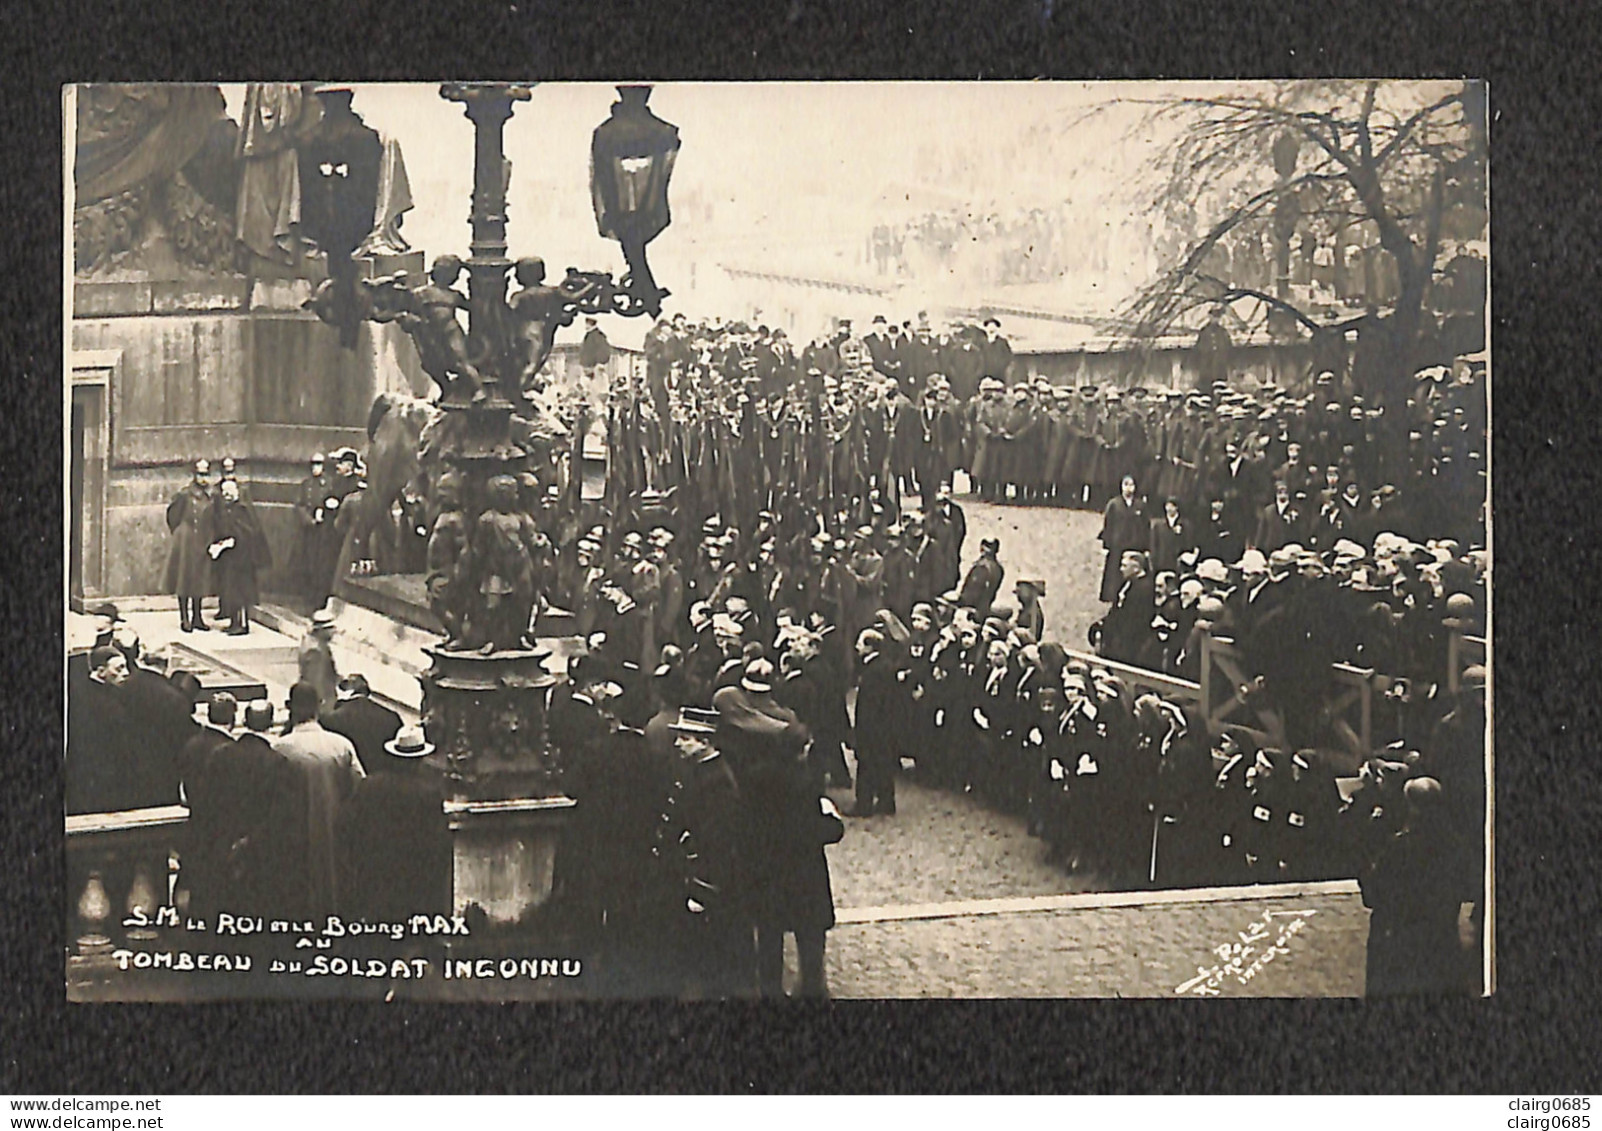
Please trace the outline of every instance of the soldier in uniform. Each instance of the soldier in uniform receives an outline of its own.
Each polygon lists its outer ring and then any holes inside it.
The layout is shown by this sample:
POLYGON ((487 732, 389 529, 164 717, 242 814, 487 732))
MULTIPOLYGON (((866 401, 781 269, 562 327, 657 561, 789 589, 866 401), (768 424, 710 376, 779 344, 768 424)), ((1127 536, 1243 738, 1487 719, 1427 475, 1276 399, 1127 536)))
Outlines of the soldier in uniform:
POLYGON ((323 508, 331 481, 325 470, 324 456, 319 451, 310 458, 308 476, 301 481, 297 489, 294 509, 296 528, 293 575, 299 591, 316 601, 314 607, 320 607, 327 594, 320 588, 321 562, 330 557, 325 545, 333 535, 333 525, 323 508))
POLYGON ((745 824, 739 787, 727 756, 711 741, 717 730, 711 721, 679 710, 669 728, 676 737, 669 789, 656 826, 654 854, 660 861, 673 912, 666 922, 664 944, 678 960, 674 965, 682 981, 680 992, 685 997, 725 997, 749 993, 755 985, 755 956, 750 922, 744 909, 746 881, 743 847, 745 824))
POLYGON ((194 463, 192 481, 176 494, 167 507, 166 522, 173 536, 166 569, 166 589, 178 597, 181 630, 185 632, 210 630, 202 611, 202 599, 212 592, 212 558, 208 552, 212 543, 215 517, 209 480, 210 462, 201 458, 194 463))

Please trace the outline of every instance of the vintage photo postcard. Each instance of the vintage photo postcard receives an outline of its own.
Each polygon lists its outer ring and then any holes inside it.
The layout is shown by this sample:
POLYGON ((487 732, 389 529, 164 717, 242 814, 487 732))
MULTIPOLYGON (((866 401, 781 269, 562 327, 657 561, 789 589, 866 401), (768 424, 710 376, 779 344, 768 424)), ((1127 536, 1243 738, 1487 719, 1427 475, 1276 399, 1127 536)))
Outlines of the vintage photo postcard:
POLYGON ((76 85, 63 90, 66 474, 65 991, 73 1001, 1333 996, 1493 990, 1487 88, 1476 81, 666 84, 295 82, 76 85))

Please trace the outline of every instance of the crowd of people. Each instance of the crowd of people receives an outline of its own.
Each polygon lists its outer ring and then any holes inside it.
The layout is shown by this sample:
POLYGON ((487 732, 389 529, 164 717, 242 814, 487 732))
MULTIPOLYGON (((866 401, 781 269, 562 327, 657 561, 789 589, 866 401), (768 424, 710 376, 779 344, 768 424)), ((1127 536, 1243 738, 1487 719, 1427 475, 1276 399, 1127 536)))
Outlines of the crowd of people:
POLYGON ((1449 638, 1485 628, 1483 373, 1422 375, 1406 408, 1407 438, 1328 373, 1302 398, 1277 389, 1160 395, 981 380, 966 404, 938 371, 919 377, 887 360, 897 332, 814 341, 791 367, 779 336, 741 326, 694 326, 677 319, 652 333, 644 389, 620 389, 608 424, 618 489, 603 506, 622 523, 573 529, 574 566, 552 565, 553 592, 630 665, 683 670, 682 696, 694 710, 753 663, 771 663, 813 743, 807 762, 816 787, 843 780, 842 743, 856 757, 856 816, 895 812, 894 779, 908 765, 924 780, 1023 813, 1057 859, 1110 883, 1211 883, 1366 874, 1396 854, 1387 847, 1413 814, 1455 845, 1453 894, 1476 901, 1483 814, 1483 737, 1442 748, 1483 694, 1471 671, 1461 702, 1448 673, 1449 638), (948 488, 954 468, 965 469, 982 498, 1105 508, 1104 616, 1091 631, 1100 657, 1196 681, 1205 637, 1228 636, 1247 676, 1236 691, 1263 726, 1230 728, 1215 742, 1193 702, 1161 696, 1046 639, 1038 580, 1019 583, 1014 607, 996 603, 1004 571, 991 544, 961 579, 963 521, 948 488), (1377 672, 1376 749, 1349 797, 1335 787, 1338 717, 1325 706, 1334 661, 1377 672), (854 719, 845 719, 845 691, 856 688, 854 719))
MULTIPOLYGON (((894 815, 900 774, 1021 814, 1055 860, 1104 884, 1173 886, 1360 875, 1395 957, 1426 908, 1438 941, 1460 902, 1476 903, 1483 820, 1483 672, 1448 673, 1449 637, 1485 628, 1483 375, 1424 374, 1396 420, 1326 373, 1301 397, 1279 389, 1158 392, 1006 382, 1013 364, 997 320, 937 337, 923 319, 857 336, 848 322, 794 353, 780 331, 673 317, 648 334, 644 379, 616 382, 605 422, 610 462, 604 498, 584 498, 573 459, 565 486, 537 467, 516 481, 516 501, 535 522, 536 619, 557 617, 586 643, 549 705, 549 728, 578 806, 558 860, 555 907, 620 970, 666 970, 673 993, 780 993, 782 935, 795 934, 805 993, 823 993, 823 938, 834 919, 824 847, 844 829, 825 792, 854 785, 853 818, 894 815), (1051 637, 1041 604, 1045 581, 1018 578, 1006 603, 999 543, 987 538, 965 572, 966 515, 951 493, 959 469, 982 500, 1102 509, 1106 560, 1090 657, 1051 637), (1336 785, 1337 720, 1325 706, 1330 664, 1340 660, 1384 676, 1375 736, 1356 781, 1336 785), (1231 639, 1244 677, 1234 691, 1262 726, 1209 728, 1203 706, 1116 664, 1196 682, 1207 638, 1231 639), (1423 874, 1446 879, 1429 899, 1418 892, 1423 874)), ((339 482, 360 489, 354 454, 330 486, 315 465, 301 509, 329 524, 339 482)), ((301 729, 327 709, 329 673, 303 653, 301 729)), ((430 502, 414 498, 417 553, 427 571, 430 502)), ((185 506, 210 514, 200 474, 185 506)), ((1399 959, 1397 982, 1421 975, 1399 959)), ((582 403, 570 431, 586 433, 582 403)))
POLYGON ((417 728, 374 699, 364 674, 338 674, 327 657, 328 624, 314 625, 299 660, 302 674, 279 709, 266 699, 238 702, 231 692, 207 693, 195 673, 181 669, 167 671, 162 657, 145 653, 138 635, 110 603, 95 608, 96 643, 68 659, 67 813, 113 812, 182 804, 190 811, 179 845, 180 881, 188 915, 210 922, 218 912, 306 922, 334 914, 376 922, 450 912, 451 847, 442 812, 443 778, 423 760, 434 751, 417 728), (326 676, 334 680, 325 693, 317 686, 326 676))

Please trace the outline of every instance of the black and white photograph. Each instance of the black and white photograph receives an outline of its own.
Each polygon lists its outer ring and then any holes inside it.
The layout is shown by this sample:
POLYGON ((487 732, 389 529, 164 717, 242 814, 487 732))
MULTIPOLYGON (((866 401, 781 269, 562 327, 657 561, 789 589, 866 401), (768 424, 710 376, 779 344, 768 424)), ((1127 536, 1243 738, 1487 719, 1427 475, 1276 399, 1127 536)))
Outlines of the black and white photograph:
POLYGON ((1494 989, 1488 91, 1476 80, 384 83, 299 81, 74 84, 63 91, 64 183, 65 995, 71 1002, 724 1000, 1488 996, 1494 989))

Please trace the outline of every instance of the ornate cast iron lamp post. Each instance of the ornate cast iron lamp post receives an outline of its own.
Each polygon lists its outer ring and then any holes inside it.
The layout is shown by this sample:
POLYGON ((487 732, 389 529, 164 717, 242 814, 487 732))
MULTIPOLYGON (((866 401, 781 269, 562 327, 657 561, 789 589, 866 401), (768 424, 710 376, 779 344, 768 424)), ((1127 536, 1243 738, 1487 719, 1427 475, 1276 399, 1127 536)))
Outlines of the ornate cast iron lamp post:
POLYGON ((609 119, 595 131, 592 149, 592 190, 600 232, 620 242, 629 270, 619 285, 606 273, 570 270, 558 286, 545 286, 542 260, 506 258, 508 166, 502 135, 516 103, 531 98, 530 84, 445 83, 440 96, 462 104, 476 131, 470 257, 437 257, 425 281, 396 275, 365 281, 360 293, 363 315, 376 321, 395 321, 414 339, 423 366, 440 388, 440 414, 425 453, 436 469, 427 569, 430 603, 448 635, 422 679, 425 731, 447 760, 450 790, 445 806, 455 842, 454 901, 458 914, 477 906, 494 925, 520 924, 550 893, 559 821, 574 802, 561 794, 560 766, 547 741, 544 707, 555 681, 529 634, 537 603, 534 561, 544 538, 520 503, 519 490, 529 469, 529 430, 516 424, 525 388, 549 356, 555 331, 580 313, 657 314, 667 293, 655 283, 645 259, 645 246, 670 223, 666 191, 679 144, 677 130, 648 111, 649 87, 622 87, 609 119), (508 272, 513 270, 521 289, 509 295, 508 272), (454 289, 465 267, 467 295, 454 289), (463 308, 469 316, 465 334, 457 318, 463 308))

